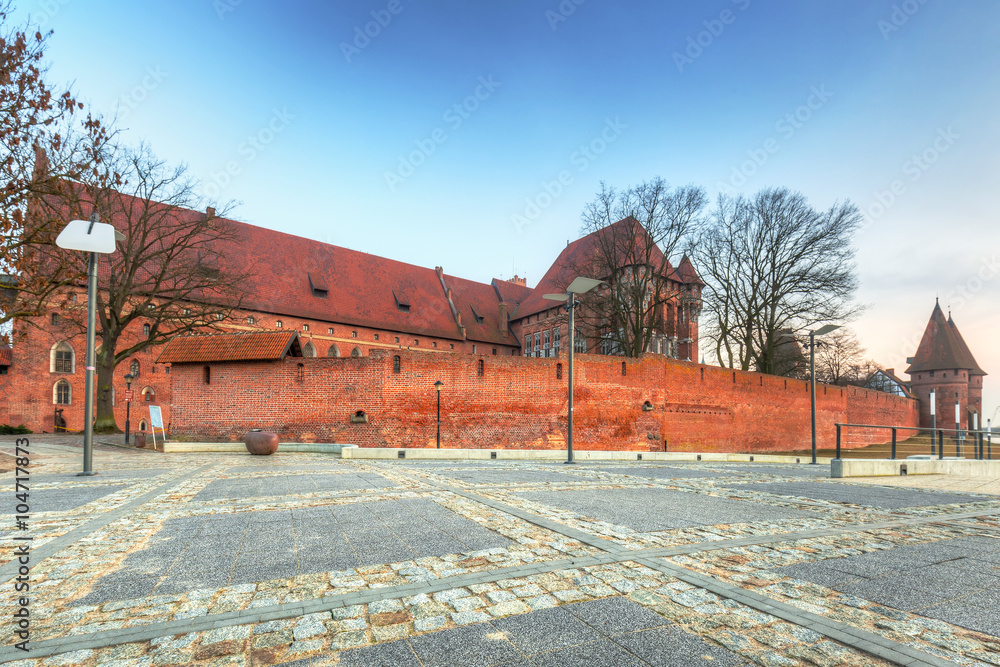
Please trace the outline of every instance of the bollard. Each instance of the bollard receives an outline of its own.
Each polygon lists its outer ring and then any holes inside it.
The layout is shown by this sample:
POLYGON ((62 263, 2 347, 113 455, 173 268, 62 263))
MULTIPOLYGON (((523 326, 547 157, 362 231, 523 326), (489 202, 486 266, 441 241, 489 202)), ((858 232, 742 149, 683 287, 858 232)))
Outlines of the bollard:
POLYGON ((892 429, 891 458, 892 459, 896 459, 897 447, 897 430, 894 426, 892 429))
POLYGON ((939 460, 943 459, 944 439, 943 431, 938 431, 938 436, 939 448, 938 446, 939 460))
POLYGON ((836 426, 836 459, 841 459, 841 433, 842 427, 839 423, 836 426))

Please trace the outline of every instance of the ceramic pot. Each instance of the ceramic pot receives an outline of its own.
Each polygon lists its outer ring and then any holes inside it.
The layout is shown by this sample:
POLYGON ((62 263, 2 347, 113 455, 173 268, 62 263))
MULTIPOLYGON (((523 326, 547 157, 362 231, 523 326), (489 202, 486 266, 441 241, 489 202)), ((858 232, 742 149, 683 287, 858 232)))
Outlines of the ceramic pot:
POLYGON ((279 444, 278 437, 276 433, 262 431, 259 429, 254 429, 247 433, 244 440, 248 452, 253 455, 270 455, 276 452, 279 444))

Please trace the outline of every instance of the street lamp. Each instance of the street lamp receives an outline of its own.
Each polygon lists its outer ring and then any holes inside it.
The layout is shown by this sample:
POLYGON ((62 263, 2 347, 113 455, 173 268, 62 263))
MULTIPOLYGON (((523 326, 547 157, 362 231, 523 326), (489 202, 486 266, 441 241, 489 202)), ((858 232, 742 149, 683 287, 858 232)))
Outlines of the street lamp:
POLYGON ((579 304, 576 300, 576 295, 588 292, 602 283, 602 281, 583 277, 576 277, 569 285, 566 293, 558 294, 549 294, 543 295, 544 299, 555 301, 566 301, 565 307, 569 314, 569 334, 568 339, 569 343, 568 366, 568 416, 567 449, 568 455, 567 464, 574 464, 572 443, 573 431, 573 364, 575 348, 575 307, 579 304))
POLYGON ((130 437, 130 410, 131 398, 132 396, 130 387, 134 376, 130 374, 126 374, 124 377, 126 384, 126 392, 125 396, 126 406, 125 437, 125 444, 128 445, 130 437))
POLYGON ((828 324, 817 330, 812 330, 809 332, 810 344, 810 378, 811 400, 811 423, 812 457, 811 464, 817 464, 817 439, 816 416, 816 390, 815 367, 815 349, 816 345, 815 340, 816 336, 823 336, 842 327, 840 325, 828 324))
POLYGON ((438 450, 441 446, 440 429, 440 407, 441 391, 444 385, 444 383, 439 380, 434 383, 437 395, 437 427, 436 444, 438 450))
POLYGON ((95 355, 96 308, 98 254, 112 254, 116 248, 116 242, 125 240, 124 235, 114 229, 113 225, 99 222, 99 215, 94 211, 89 221, 79 220, 70 221, 57 237, 56 245, 62 249, 83 251, 88 253, 88 301, 85 397, 83 471, 77 476, 92 476, 97 474, 92 469, 93 447, 93 410, 95 355))

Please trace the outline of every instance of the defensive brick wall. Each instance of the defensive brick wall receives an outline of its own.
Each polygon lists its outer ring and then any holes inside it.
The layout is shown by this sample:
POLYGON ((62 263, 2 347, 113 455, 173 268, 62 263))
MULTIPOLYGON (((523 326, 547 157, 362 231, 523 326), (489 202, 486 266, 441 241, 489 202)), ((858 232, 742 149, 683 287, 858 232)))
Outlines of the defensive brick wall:
MULTIPOLYGON (((441 395, 441 435, 443 447, 560 449, 565 447, 567 360, 373 350, 368 358, 289 358, 279 362, 211 364, 206 378, 205 365, 175 365, 172 370, 172 436, 187 439, 240 440, 251 427, 277 431, 282 441, 337 442, 369 447, 434 447, 436 430, 436 380, 445 383, 441 395), (399 372, 394 372, 394 357, 399 357, 399 372)), ((808 382, 670 360, 653 354, 637 360, 579 354, 575 361, 574 446, 581 449, 671 451, 779 451, 808 447, 810 438, 808 382)), ((819 447, 834 447, 836 422, 911 426, 918 422, 917 401, 864 389, 820 385, 817 392, 819 447)), ((885 440, 883 433, 852 434, 851 447, 885 440)))

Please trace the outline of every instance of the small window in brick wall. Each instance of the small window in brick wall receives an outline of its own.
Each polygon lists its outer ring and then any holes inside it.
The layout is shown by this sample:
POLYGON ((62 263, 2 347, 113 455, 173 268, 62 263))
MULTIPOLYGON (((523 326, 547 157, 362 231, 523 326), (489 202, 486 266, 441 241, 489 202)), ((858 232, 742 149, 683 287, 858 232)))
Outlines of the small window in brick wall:
POLYGON ((398 355, 393 357, 393 373, 397 374, 401 372, 401 359, 398 355))
POLYGON ((304 364, 298 362, 296 372, 296 380, 301 383, 304 382, 304 364))
POLYGON ((276 328, 283 328, 283 323, 281 320, 277 320, 276 323, 276 328))
POLYGON ((497 348, 492 348, 492 354, 493 356, 497 356, 497 348))
POLYGON ((207 385, 211 383, 211 371, 210 366, 203 366, 203 382, 207 385))
POLYGON ((557 363, 556 368, 556 378, 558 379, 562 379, 563 375, 563 367, 561 363, 557 363))
POLYGON ((247 324, 251 325, 255 324, 255 320, 254 316, 248 316, 247 319, 247 324))
POLYGON ((151 326, 148 324, 144 324, 143 327, 143 332, 144 336, 149 337, 151 333, 151 326))
POLYGON ((60 317, 58 313, 53 313, 51 316, 51 324, 54 325, 59 325, 60 321, 60 317))
POLYGON ((626 362, 622 362, 621 367, 621 372, 622 376, 626 376, 627 372, 627 366, 626 362))
POLYGON ((477 363, 477 375, 480 377, 484 376, 484 360, 480 359, 479 359, 477 363))

